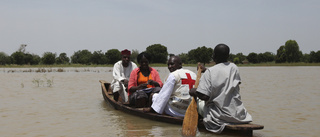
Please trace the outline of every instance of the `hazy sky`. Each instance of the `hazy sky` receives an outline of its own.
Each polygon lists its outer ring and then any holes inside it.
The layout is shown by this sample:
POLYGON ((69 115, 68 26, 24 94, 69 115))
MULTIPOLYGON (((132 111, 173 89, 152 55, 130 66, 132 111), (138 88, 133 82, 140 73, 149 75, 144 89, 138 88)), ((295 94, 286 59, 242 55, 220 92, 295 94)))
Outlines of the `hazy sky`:
POLYGON ((21 44, 27 44, 26 51, 32 53, 42 56, 44 52, 53 52, 59 54, 63 52, 70 56, 75 52, 79 50, 87 49, 91 52, 101 50, 105 52, 110 49, 135 49, 140 52, 145 51, 146 47, 155 44, 161 44, 167 47, 169 53, 177 54, 186 53, 190 50, 203 46, 214 48, 214 46, 220 43, 224 43, 230 46, 232 53, 242 53, 246 55, 252 52, 261 53, 268 51, 276 53, 276 50, 288 40, 292 39, 297 41, 302 52, 307 53, 320 50, 320 45, 318 41, 320 37, 320 0, 203 0, 199 1, 193 0, 84 0, 0 0, 0 52, 4 52, 10 55, 17 50, 21 44))

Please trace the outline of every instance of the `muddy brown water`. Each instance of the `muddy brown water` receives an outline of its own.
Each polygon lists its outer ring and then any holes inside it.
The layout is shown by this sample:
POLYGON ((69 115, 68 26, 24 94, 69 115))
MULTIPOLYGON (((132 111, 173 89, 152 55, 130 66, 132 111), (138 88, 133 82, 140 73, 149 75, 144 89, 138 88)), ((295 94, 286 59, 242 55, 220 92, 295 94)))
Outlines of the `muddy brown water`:
MULTIPOLYGON (((115 110, 104 102, 101 91, 99 80, 112 81, 112 68, 108 67, 104 68, 44 68, 45 72, 40 72, 33 68, 0 68, 0 137, 79 137, 140 136, 181 136, 181 126, 153 121, 134 116, 115 110)), ((253 136, 267 137, 272 136, 320 136, 320 67, 240 67, 240 73, 242 81, 241 87, 241 95, 245 106, 253 117, 253 123, 261 124, 266 127, 262 130, 258 130, 254 131, 253 136)), ((163 81, 169 72, 166 67, 155 67, 159 72, 161 78, 163 81)), ((202 131, 200 131, 197 136, 235 136, 233 135, 217 135, 202 131)), ((189 67, 185 67, 195 72, 195 68, 189 67)))

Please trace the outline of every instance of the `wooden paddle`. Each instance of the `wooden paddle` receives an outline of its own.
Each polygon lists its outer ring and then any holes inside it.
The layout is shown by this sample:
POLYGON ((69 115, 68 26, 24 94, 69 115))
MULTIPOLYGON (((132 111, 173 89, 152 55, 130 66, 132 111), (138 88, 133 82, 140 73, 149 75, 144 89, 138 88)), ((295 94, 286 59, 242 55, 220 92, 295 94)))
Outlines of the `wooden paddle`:
MULTIPOLYGON (((195 98, 196 97, 193 97, 191 102, 186 111, 185 116, 183 122, 182 131, 182 135, 185 136, 195 136, 196 134, 198 122, 198 118, 197 105, 195 98)), ((201 72, 200 63, 198 63, 198 69, 196 81, 194 87, 195 88, 197 88, 199 83, 199 80, 201 76, 201 72)))

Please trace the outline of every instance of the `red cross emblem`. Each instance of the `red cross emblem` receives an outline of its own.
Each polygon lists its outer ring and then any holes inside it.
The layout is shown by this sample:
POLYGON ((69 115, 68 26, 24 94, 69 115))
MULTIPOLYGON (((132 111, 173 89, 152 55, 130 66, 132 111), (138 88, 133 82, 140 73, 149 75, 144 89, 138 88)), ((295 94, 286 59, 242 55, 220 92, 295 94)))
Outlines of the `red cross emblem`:
POLYGON ((187 79, 180 79, 182 80, 182 84, 188 84, 189 85, 189 89, 191 89, 195 83, 195 80, 192 79, 190 74, 188 73, 186 73, 187 79))

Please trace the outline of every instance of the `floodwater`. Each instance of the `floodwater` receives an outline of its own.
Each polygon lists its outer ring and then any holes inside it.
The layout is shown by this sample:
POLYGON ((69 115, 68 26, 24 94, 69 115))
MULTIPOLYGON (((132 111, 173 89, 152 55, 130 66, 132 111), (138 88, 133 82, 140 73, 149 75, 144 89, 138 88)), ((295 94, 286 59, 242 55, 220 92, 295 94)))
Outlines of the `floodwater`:
MULTIPOLYGON (((114 109, 105 103, 102 96, 99 80, 112 81, 112 68, 43 68, 39 69, 21 68, 0 68, 0 137, 96 137, 127 136, 131 137, 138 136, 181 136, 181 125, 176 125, 153 121, 130 115, 114 109)), ((320 67, 240 67, 240 74, 242 79, 241 90, 241 95, 245 106, 253 117, 253 123, 260 124, 266 127, 262 130, 257 130, 253 132, 253 136, 265 137, 284 136, 320 136, 320 67)), ((160 74, 161 79, 164 80, 169 71, 164 67, 156 67, 160 74)), ((196 136, 215 136, 219 137, 224 136, 235 136, 226 134, 220 135, 212 134, 201 130, 196 136)), ((186 68, 196 71, 195 68, 186 68)))

